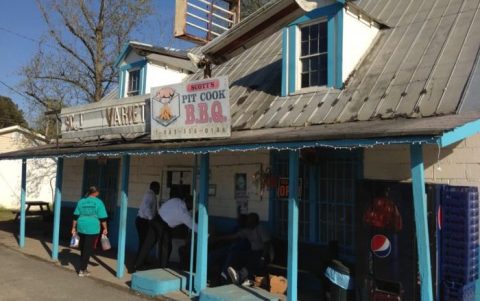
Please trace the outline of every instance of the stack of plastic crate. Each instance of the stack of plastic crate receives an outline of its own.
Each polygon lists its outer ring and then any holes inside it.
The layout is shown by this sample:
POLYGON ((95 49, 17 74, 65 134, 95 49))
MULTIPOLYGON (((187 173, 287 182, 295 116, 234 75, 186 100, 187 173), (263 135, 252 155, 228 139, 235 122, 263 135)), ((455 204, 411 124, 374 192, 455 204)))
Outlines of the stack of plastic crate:
POLYGON ((443 216, 442 221, 441 248, 441 262, 440 266, 441 270, 444 301, 475 301, 475 282, 478 278, 479 274, 479 221, 480 223, 478 191, 476 187, 461 187, 445 186, 442 195, 442 212, 443 216))

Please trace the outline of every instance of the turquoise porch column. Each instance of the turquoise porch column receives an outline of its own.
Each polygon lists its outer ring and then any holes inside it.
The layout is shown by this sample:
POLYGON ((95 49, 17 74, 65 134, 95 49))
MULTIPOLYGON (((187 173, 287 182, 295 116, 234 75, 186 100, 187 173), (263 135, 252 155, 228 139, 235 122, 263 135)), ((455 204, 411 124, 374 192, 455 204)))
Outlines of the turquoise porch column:
POLYGON ((26 159, 22 159, 22 164, 21 185, 20 207, 20 222, 19 245, 22 249, 25 245, 25 227, 26 217, 25 213, 26 207, 26 189, 27 163, 26 159))
POLYGON ((52 260, 58 260, 59 239, 60 221, 61 209, 62 193, 63 171, 63 158, 58 156, 57 160, 56 181, 55 188, 54 211, 53 237, 52 244, 52 260))
POLYGON ((119 226, 117 258, 117 265, 116 274, 117 278, 122 278, 124 274, 125 253, 127 221, 128 199, 129 173, 130 163, 130 155, 124 155, 122 158, 121 193, 120 208, 119 226))
POLYGON ((421 294, 421 301, 433 301, 432 277, 430 256, 429 237, 427 218, 427 208, 425 187, 423 158, 422 149, 422 145, 418 144, 412 144, 410 147, 413 196, 415 221, 417 242, 417 247, 419 263, 421 294))
POLYGON ((200 155, 200 172, 198 214, 197 246, 197 259, 196 264, 195 287, 196 292, 199 293, 206 288, 207 282, 207 263, 208 241, 208 196, 209 174, 209 153, 200 155))
POLYGON ((298 226, 299 220, 298 197, 298 187, 299 165, 299 150, 289 151, 289 191, 288 198, 289 196, 288 205, 288 252, 287 275, 288 282, 287 297, 288 301, 297 301, 298 263, 298 226))

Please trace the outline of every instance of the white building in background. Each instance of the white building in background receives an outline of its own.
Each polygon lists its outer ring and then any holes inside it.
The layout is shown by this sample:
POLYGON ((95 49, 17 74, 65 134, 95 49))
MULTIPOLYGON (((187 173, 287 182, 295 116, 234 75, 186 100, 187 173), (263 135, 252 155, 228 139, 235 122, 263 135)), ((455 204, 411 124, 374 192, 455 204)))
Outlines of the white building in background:
MULTIPOLYGON (((56 172, 56 164, 54 159, 32 159, 27 161, 27 201, 35 200, 52 203, 54 191, 56 172)), ((21 179, 21 160, 2 160, 0 163, 0 207, 10 209, 18 209, 20 205, 21 179)), ((13 126, 0 129, 0 153, 9 152, 40 145, 46 143, 46 138, 42 135, 38 134, 19 126, 13 126)))

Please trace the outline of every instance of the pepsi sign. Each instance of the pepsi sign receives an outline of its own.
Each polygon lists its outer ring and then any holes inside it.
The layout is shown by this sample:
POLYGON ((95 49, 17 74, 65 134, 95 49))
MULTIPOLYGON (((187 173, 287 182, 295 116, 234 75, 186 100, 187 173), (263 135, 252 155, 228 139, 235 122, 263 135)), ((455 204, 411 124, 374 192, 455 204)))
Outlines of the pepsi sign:
POLYGON ((372 237, 370 245, 372 253, 377 257, 381 258, 385 258, 389 256, 391 252, 392 248, 390 240, 384 235, 377 234, 372 237))

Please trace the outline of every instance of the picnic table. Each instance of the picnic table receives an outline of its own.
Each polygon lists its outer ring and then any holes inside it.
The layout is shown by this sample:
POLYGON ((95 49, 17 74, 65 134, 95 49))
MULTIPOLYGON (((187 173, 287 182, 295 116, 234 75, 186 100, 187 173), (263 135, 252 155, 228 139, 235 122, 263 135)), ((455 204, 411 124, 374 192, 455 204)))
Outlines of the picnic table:
MULTIPOLYGON (((26 208, 25 215, 28 216, 42 216, 44 220, 51 216, 50 205, 48 202, 40 201, 26 201, 25 204, 26 204, 26 208), (38 210, 31 210, 32 206, 34 208, 40 209, 38 210)), ((16 220, 20 218, 20 212, 19 210, 16 214, 14 219, 16 220)))

